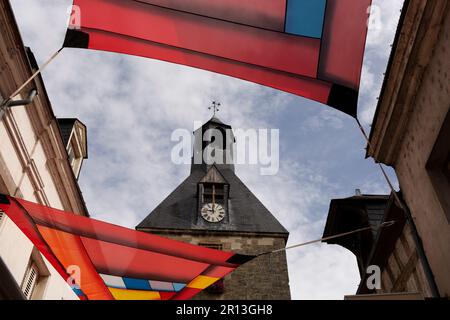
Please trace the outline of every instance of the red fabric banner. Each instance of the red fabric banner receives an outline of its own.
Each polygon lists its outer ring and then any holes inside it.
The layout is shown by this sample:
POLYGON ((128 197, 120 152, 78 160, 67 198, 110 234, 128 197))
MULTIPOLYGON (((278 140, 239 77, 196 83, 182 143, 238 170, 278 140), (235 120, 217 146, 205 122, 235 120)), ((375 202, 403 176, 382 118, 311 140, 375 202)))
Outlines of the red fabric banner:
POLYGON ((72 277, 66 270, 75 265, 80 271, 80 280, 73 289, 81 299, 139 299, 150 300, 189 299, 233 271, 240 265, 254 258, 253 256, 248 256, 207 248, 125 228, 7 196, 0 195, 0 208, 20 229, 32 242, 64 279, 68 280, 72 277))
POLYGON ((147 57, 207 70, 265 85, 327 104, 352 116, 356 116, 358 93, 367 29, 368 9, 372 0, 279 0, 218 0, 214 1, 204 0, 74 0, 75 12, 81 13, 80 19, 72 19, 73 23, 81 21, 81 25, 70 24, 64 46, 101 50, 147 57))

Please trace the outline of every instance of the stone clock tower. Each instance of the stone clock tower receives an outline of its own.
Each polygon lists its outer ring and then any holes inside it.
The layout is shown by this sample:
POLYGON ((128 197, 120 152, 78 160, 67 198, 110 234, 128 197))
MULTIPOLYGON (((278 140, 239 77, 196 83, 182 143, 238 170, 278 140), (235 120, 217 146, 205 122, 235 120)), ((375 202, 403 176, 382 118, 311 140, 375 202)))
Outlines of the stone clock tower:
MULTIPOLYGON (((231 128, 215 116, 194 132, 194 148, 190 175, 137 226, 137 230, 152 233, 198 245, 252 255, 285 247, 288 237, 288 232, 234 173, 232 146, 235 141, 231 128)), ((290 299, 288 272, 285 251, 261 256, 242 266, 226 277, 224 281, 214 284, 196 297, 198 299, 290 299)))

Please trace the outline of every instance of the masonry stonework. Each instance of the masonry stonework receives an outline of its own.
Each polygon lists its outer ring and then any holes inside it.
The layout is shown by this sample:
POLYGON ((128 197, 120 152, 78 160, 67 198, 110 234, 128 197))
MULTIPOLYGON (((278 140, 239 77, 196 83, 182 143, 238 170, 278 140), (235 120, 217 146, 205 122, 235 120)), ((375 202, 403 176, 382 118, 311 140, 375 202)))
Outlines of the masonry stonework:
POLYGON ((417 93, 414 111, 410 116, 409 124, 404 135, 404 140, 399 150, 399 154, 395 166, 403 194, 416 222, 418 232, 424 240, 424 246, 436 280, 441 286, 440 290, 443 295, 450 296, 450 251, 447 247, 450 243, 450 224, 436 194, 429 175, 425 167, 442 125, 450 107, 450 80, 448 76, 450 68, 450 60, 448 56, 450 49, 450 15, 447 14, 442 32, 433 53, 433 57, 424 73, 420 89, 417 93))
MULTIPOLYGON (((400 26, 371 132, 371 147, 368 153, 377 161, 394 167, 397 175, 404 200, 410 211, 419 236, 436 285, 439 292, 434 295, 444 297, 450 297, 450 251, 448 247, 450 243, 450 214, 448 204, 450 193, 449 187, 443 188, 437 187, 433 180, 428 165, 444 129, 449 125, 450 99, 450 59, 448 58, 450 50, 450 5, 448 1, 413 0, 406 2, 403 21, 400 26), (444 190, 444 202, 441 195, 444 190)), ((449 153, 449 141, 448 137, 438 148, 439 153, 449 153)), ((441 174, 448 169, 441 167, 441 174)))

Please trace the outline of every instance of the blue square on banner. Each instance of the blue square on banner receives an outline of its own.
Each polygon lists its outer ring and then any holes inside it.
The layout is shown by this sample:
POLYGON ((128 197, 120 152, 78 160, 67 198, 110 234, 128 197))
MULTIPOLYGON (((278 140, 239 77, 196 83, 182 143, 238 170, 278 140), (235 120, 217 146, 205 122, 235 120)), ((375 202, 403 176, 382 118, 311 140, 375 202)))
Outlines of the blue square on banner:
POLYGON ((151 290, 151 288, 148 280, 138 279, 128 278, 124 277, 123 280, 127 289, 142 290, 151 290))
POLYGON ((186 284, 180 283, 173 283, 174 290, 178 292, 179 291, 181 291, 185 286, 186 288, 186 284))
POLYGON ((315 38, 321 38, 323 28, 326 5, 326 0, 287 0, 286 25, 285 32, 297 35, 315 38))

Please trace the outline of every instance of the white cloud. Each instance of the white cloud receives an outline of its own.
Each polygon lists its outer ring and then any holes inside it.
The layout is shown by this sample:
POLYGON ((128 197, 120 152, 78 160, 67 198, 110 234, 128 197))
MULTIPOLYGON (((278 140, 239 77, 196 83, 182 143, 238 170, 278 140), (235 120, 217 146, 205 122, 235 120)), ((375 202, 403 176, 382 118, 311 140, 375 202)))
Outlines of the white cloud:
POLYGON ((373 0, 373 11, 377 16, 377 22, 370 25, 366 49, 365 61, 362 74, 361 87, 361 91, 359 116, 363 125, 367 125, 371 124, 377 106, 379 94, 381 89, 387 62, 391 51, 391 46, 393 42, 398 22, 400 15, 400 11, 403 5, 403 0, 390 1, 378 0, 373 0))
POLYGON ((324 109, 326 110, 321 110, 317 116, 312 116, 305 120, 304 124, 306 129, 315 131, 320 130, 326 127, 330 127, 335 129, 339 129, 343 128, 344 124, 343 119, 345 116, 344 114, 335 112, 334 110, 328 109, 324 109))
POLYGON ((355 293, 358 287, 359 281, 359 274, 356 265, 356 259, 354 255, 347 250, 337 245, 317 244, 300 249, 294 253, 289 253, 288 258, 290 273, 291 286, 295 283, 295 290, 293 290, 293 299, 309 300, 338 299, 343 299, 344 295, 351 295, 355 293))
MULTIPOLYGON (((339 162, 351 160, 362 173, 356 182, 380 191, 383 185, 379 176, 373 174, 374 166, 370 165, 356 152, 336 153, 336 148, 348 149, 363 148, 363 140, 347 139, 358 129, 349 127, 345 116, 328 109, 306 107, 303 99, 254 84, 199 70, 157 61, 111 53, 66 48, 44 73, 47 89, 57 117, 77 117, 88 125, 89 157, 83 167, 80 182, 88 207, 93 217, 133 228, 190 173, 188 166, 175 166, 170 162, 171 132, 178 128, 192 129, 194 120, 205 121, 210 115, 207 107, 213 99, 220 100, 223 106, 219 116, 237 128, 281 128, 282 144, 292 151, 281 155, 280 172, 274 176, 261 176, 257 167, 241 166, 237 168, 238 175, 270 210, 291 231, 290 244, 319 238, 323 232, 329 200, 338 195, 349 195, 352 187, 346 184, 347 176, 353 175, 353 170, 328 172, 323 163, 340 169, 339 162), (314 158, 302 152, 308 147, 320 149, 324 159, 314 158), (323 139, 331 133, 337 135, 332 139, 323 139), (295 118, 302 118, 297 124, 292 125, 295 118)), ((322 244, 288 252, 292 297, 299 299, 342 299, 344 294, 354 294, 358 280, 357 266, 353 255, 340 247, 322 244)), ((40 63, 61 46, 66 26, 66 10, 71 0, 11 0, 26 44, 31 46, 40 63)), ((378 1, 387 13, 382 19, 387 24, 380 37, 369 39, 362 85, 361 112, 366 124, 370 123, 382 73, 396 19, 395 10, 401 1, 378 1)))

